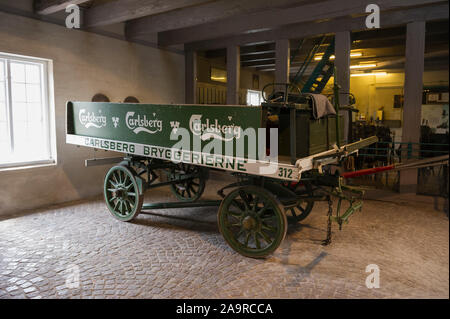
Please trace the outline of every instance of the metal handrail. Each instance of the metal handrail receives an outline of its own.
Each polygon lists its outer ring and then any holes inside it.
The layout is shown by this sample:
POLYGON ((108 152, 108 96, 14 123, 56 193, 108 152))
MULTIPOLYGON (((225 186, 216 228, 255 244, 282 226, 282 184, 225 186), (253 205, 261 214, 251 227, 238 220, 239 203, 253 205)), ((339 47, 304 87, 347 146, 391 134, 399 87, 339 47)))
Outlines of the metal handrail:
POLYGON ((284 83, 272 82, 274 83, 269 83, 265 85, 261 91, 263 98, 264 102, 268 103, 271 102, 272 102, 272 100, 268 100, 264 94, 267 87, 273 86, 274 88, 272 92, 273 93, 275 93, 275 86, 284 86, 284 99, 283 103, 286 104, 288 103, 288 88, 295 88, 300 96, 302 94, 300 89, 296 84, 292 83, 284 83))

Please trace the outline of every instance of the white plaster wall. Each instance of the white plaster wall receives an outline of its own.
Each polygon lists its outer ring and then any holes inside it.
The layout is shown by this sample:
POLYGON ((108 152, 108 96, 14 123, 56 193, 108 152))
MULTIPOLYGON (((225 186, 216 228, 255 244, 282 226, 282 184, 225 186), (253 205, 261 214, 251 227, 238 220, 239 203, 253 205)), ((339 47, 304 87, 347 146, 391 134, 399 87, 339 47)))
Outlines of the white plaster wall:
POLYGON ((56 166, 0 171, 0 215, 8 214, 62 202, 92 197, 101 194, 104 175, 109 167, 103 166, 84 168, 84 160, 88 158, 109 156, 113 153, 65 144, 65 104, 67 100, 90 101, 93 95, 99 92, 107 95, 111 101, 122 101, 128 95, 136 96, 141 102, 156 103, 184 103, 184 57, 178 54, 126 42, 82 31, 70 30, 63 27, 27 18, 6 14, 0 12, 0 52, 10 53, 45 58, 53 60, 54 89, 57 154, 58 162, 56 166))

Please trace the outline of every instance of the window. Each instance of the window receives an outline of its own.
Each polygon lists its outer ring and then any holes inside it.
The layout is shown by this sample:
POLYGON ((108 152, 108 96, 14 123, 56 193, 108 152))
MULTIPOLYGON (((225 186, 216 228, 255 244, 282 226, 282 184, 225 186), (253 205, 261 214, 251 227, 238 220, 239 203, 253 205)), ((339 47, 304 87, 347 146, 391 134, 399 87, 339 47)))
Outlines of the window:
POLYGON ((260 106, 263 101, 262 95, 260 91, 251 90, 247 90, 247 105, 256 106, 260 106))
POLYGON ((0 53, 0 168, 19 166, 27 166, 35 164, 46 164, 55 163, 54 138, 51 133, 51 113, 49 99, 49 67, 50 61, 41 59, 18 56, 0 53))
POLYGON ((216 81, 226 83, 227 81, 227 71, 225 70, 219 69, 212 67, 211 68, 210 74, 210 78, 212 81, 216 81))

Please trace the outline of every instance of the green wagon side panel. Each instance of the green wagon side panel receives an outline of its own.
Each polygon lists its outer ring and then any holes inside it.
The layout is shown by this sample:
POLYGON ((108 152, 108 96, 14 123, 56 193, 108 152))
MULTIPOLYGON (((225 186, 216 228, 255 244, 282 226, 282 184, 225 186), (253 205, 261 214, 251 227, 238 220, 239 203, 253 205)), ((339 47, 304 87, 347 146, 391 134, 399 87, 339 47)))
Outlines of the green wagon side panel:
MULTIPOLYGON (((193 130, 205 138, 201 143, 202 148, 212 140, 207 138, 208 132, 214 134, 220 133, 225 140, 225 132, 236 132, 240 129, 254 128, 256 132, 262 125, 262 107, 215 105, 177 105, 112 103, 92 102, 67 102, 67 133, 69 134, 107 139, 126 142, 146 144, 171 148, 178 140, 170 140, 170 135, 173 129, 186 128, 192 137, 193 130)), ((233 156, 236 156, 236 142, 242 138, 244 142, 244 157, 247 157, 248 139, 239 133, 233 140, 233 156)), ((222 143, 222 153, 224 153, 226 143, 224 139, 222 143)), ((191 138, 191 146, 193 142, 191 138)))
MULTIPOLYGON (((297 158, 301 158, 329 150, 336 141, 336 116, 332 115, 319 119, 312 119, 310 113, 297 111, 296 118, 296 146, 297 158)), ((285 112, 280 115, 279 144, 279 155, 290 156, 290 129, 289 114, 285 112)), ((340 140, 342 146, 344 143, 344 120, 342 115, 340 115, 340 140)))

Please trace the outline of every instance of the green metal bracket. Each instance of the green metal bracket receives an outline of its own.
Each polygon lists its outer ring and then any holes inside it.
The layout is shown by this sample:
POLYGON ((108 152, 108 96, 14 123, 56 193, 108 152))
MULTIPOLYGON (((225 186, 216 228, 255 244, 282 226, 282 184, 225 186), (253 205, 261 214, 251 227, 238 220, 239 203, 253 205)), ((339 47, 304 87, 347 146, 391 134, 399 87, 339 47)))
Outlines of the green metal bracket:
MULTIPOLYGON (((338 223, 339 225, 339 229, 341 230, 343 222, 349 223, 348 222, 348 220, 351 215, 358 210, 361 210, 362 208, 362 201, 360 201, 356 203, 351 205, 345 212, 342 216, 339 216, 339 214, 336 216, 331 216, 329 217, 331 221, 334 221, 338 223)), ((338 207, 338 211, 339 209, 341 207, 338 207)))
POLYGON ((351 186, 345 185, 341 185, 341 188, 344 190, 352 192, 358 194, 359 196, 363 196, 366 190, 360 187, 351 186))
POLYGON ((136 176, 135 179, 138 186, 139 194, 142 195, 143 195, 144 191, 144 182, 142 178, 138 176, 136 176))

